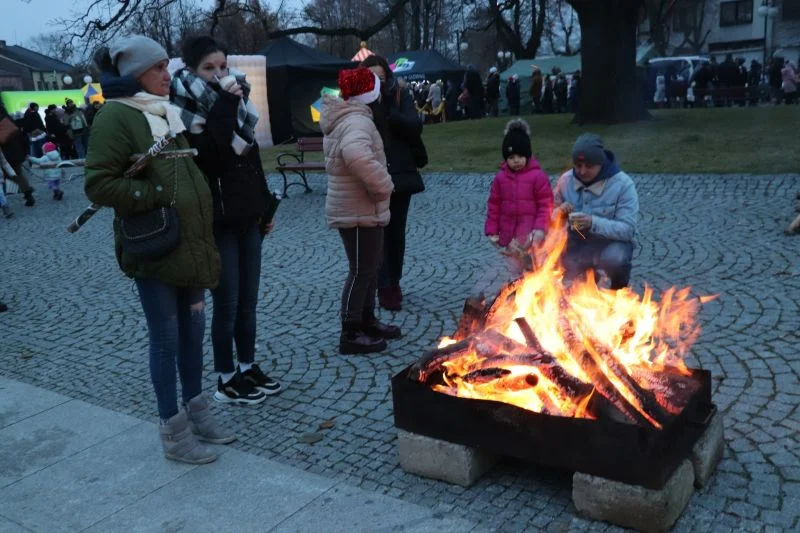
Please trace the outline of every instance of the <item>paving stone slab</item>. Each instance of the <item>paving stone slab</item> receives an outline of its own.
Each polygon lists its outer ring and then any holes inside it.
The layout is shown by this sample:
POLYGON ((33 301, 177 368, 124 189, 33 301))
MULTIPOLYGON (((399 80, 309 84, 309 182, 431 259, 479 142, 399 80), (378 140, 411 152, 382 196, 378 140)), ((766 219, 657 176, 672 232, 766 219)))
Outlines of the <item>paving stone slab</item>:
POLYGON ((141 423, 136 426, 25 478, 3 489, 3 496, 0 500, 0 514, 36 531, 63 532, 80 531, 138 500, 196 467, 165 460, 155 424, 141 423))
POLYGON ((0 517, 0 533, 24 533, 30 531, 26 528, 1 516, 0 517))
POLYGON ((333 486, 335 482, 316 475, 301 472, 259 457, 234 450, 230 450, 213 463, 196 468, 96 524, 86 531, 95 533, 114 532, 184 531, 193 533, 229 531, 267 531, 297 512, 333 486))
POLYGON ((693 493, 694 473, 691 461, 685 460, 661 490, 646 489, 640 486, 630 485, 582 473, 575 473, 573 480, 572 500, 577 510, 586 517, 607 522, 647 533, 656 533, 669 530, 686 507, 693 493))
POLYGON ((290 533, 323 531, 327 533, 371 533, 381 531, 400 531, 411 533, 440 533, 446 531, 469 532, 476 526, 468 521, 433 512, 428 508, 348 486, 335 486, 317 498, 271 531, 275 533, 290 533))
POLYGON ((58 462, 141 423, 140 420, 76 400, 72 400, 0 430, 0 489, 40 470, 58 462))
POLYGON ((0 377, 0 428, 2 428, 71 400, 69 397, 46 390, 31 386, 21 382, 0 377))

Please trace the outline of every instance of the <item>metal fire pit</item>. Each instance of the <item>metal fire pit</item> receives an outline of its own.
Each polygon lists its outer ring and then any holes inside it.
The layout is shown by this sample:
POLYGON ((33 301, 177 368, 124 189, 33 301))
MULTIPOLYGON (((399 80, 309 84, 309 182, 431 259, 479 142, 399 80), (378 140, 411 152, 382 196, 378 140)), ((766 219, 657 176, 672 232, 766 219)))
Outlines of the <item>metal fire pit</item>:
POLYGON ((434 391, 427 385, 410 379, 408 367, 393 378, 392 389, 395 425, 406 431, 519 459, 544 466, 568 469, 651 489, 661 489, 682 461, 690 456, 693 445, 703 433, 716 410, 711 400, 711 375, 707 370, 691 369, 692 377, 700 386, 689 399, 684 410, 660 430, 615 420, 609 417, 595 420, 544 415, 501 402, 461 398, 434 391))

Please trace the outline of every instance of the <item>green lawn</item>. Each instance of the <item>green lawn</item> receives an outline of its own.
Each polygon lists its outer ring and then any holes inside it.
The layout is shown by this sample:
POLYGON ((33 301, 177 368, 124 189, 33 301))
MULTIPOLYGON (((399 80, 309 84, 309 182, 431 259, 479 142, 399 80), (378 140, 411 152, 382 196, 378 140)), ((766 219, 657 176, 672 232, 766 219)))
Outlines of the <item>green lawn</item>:
MULTIPOLYGON (((646 173, 751 173, 761 174, 800 172, 800 151, 797 146, 800 135, 800 105, 757 108, 738 108, 653 111, 654 120, 622 125, 581 127, 569 123, 573 115, 541 115, 524 117, 531 123, 533 151, 548 173, 557 173, 569 167, 572 143, 580 133, 588 131, 601 135, 616 154, 623 168, 628 171, 646 173)), ((500 162, 503 128, 509 117, 426 126, 424 138, 430 161, 427 171, 493 172, 500 162)), ((263 150, 262 157, 268 168, 273 169, 276 154, 287 150, 285 146, 263 150)))

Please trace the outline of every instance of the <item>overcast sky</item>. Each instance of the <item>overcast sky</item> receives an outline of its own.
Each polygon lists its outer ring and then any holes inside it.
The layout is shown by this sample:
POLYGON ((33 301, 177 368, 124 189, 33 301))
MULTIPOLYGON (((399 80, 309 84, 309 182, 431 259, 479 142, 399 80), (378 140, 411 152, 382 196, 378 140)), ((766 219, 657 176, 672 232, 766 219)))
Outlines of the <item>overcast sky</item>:
MULTIPOLYGON (((72 11, 84 8, 89 4, 91 0, 0 0, 0 40, 5 40, 9 44, 18 44, 24 46, 30 43, 30 39, 40 34, 54 31, 55 27, 49 24, 56 19, 69 17, 72 11)), ((212 6, 215 0, 197 0, 198 4, 205 6, 212 6)), ((293 5, 301 4, 300 0, 291 0, 286 4, 293 5)), ((269 5, 278 6, 278 0, 270 0, 269 5)))

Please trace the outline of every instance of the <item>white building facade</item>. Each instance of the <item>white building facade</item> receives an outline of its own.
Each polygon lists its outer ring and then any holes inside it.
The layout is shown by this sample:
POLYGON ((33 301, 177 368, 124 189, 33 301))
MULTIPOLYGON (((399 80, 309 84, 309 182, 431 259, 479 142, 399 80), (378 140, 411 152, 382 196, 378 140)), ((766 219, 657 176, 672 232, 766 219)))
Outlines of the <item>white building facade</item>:
POLYGON ((772 56, 778 56, 796 63, 800 60, 800 0, 681 0, 672 15, 669 55, 700 54, 715 56, 721 60, 729 53, 736 57, 761 61, 772 56))

